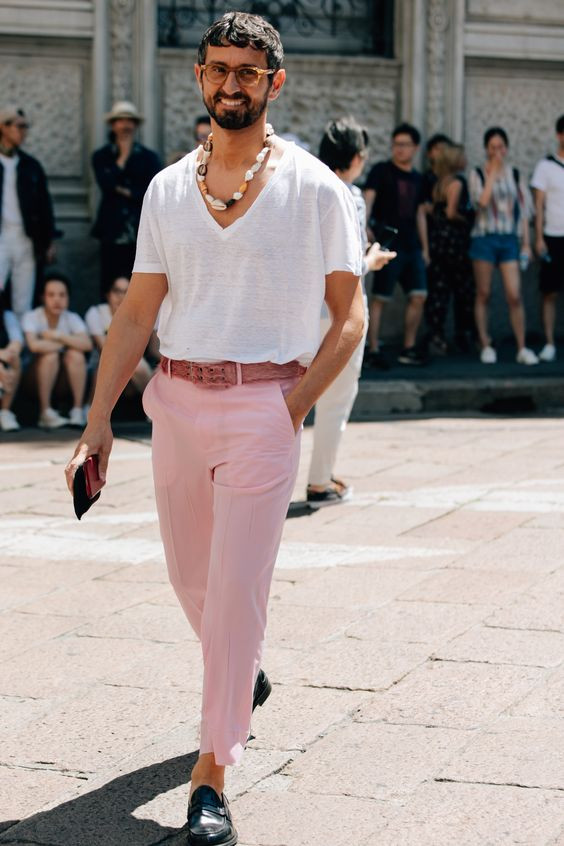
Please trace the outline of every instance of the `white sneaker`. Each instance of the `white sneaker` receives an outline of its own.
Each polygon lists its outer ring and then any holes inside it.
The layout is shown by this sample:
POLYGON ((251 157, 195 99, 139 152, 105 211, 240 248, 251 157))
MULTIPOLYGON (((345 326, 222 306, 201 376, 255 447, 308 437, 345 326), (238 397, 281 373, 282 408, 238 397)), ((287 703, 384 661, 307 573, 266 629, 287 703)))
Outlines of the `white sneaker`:
POLYGON ((495 349, 490 345, 489 345, 482 348, 480 355, 480 359, 483 364, 495 364, 497 361, 497 354, 495 349))
POLYGON ((5 432, 16 431, 20 430, 20 426, 15 415, 10 409, 4 409, 0 411, 0 429, 5 432))
POLYGON ((541 351, 538 356, 541 361, 546 362, 553 362, 556 358, 556 349, 554 345, 550 344, 546 344, 541 351))
POLYGON ((516 362, 520 364, 527 365, 537 365, 539 362, 539 360, 535 353, 530 349, 526 347, 522 347, 517 354, 516 358, 516 362))
POLYGON ((45 429, 57 429, 65 426, 69 424, 69 420, 66 418, 61 416, 57 411, 52 408, 48 408, 39 416, 38 427, 45 429))
POLYGON ((86 421, 84 411, 82 407, 74 407, 70 410, 69 419, 69 426, 75 427, 84 428, 86 421))

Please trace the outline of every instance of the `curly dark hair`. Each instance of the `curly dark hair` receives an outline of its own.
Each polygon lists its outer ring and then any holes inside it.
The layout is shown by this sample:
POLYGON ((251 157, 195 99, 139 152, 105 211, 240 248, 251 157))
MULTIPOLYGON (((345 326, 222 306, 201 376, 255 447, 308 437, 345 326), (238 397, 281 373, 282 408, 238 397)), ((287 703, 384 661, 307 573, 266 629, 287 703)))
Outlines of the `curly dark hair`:
POLYGON ((225 14, 211 25, 204 34, 198 48, 198 64, 205 64, 208 46, 222 47, 231 45, 242 48, 249 46, 257 50, 265 51, 266 55, 268 68, 277 71, 282 65, 284 54, 280 36, 276 29, 261 16, 237 11, 233 11, 225 14))

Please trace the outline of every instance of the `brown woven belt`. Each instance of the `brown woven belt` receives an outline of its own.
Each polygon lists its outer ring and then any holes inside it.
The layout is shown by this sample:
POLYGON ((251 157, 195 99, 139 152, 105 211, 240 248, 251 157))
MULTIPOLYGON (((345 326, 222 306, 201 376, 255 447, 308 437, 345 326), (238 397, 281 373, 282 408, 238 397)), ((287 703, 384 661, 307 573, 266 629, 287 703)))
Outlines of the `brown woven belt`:
POLYGON ((270 362, 242 364, 238 362, 226 361, 210 364, 170 359, 162 355, 160 365, 164 373, 169 376, 181 378, 202 386, 213 386, 224 387, 256 381, 281 379, 303 375, 307 368, 295 360, 282 364, 277 364, 270 362))

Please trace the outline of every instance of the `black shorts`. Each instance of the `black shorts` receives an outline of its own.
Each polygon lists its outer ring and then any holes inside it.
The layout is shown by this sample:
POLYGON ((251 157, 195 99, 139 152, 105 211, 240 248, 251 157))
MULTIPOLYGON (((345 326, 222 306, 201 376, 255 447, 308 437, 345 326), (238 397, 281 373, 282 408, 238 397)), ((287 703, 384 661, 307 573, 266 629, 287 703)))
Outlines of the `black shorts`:
POLYGON ((391 300, 396 282, 399 282, 406 296, 418 296, 425 297, 427 293, 426 268, 422 255, 422 250, 418 247, 410 250, 398 249, 397 257, 379 271, 373 272, 372 294, 375 298, 384 302, 391 300))
POLYGON ((539 284, 540 290, 543 294, 557 293, 564 290, 564 237, 544 236, 550 258, 549 262, 541 260, 541 264, 539 284))

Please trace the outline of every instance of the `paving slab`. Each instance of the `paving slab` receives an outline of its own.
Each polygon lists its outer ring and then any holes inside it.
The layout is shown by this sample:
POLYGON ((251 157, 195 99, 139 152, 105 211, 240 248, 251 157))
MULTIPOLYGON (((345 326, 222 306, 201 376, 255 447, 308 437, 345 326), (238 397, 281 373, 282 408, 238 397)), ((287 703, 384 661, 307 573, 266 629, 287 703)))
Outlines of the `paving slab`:
MULTIPOLYGON (((504 419, 483 417, 389 420, 350 425, 344 437, 335 472, 355 485, 351 503, 313 513, 298 503, 287 521, 272 586, 263 665, 274 685, 271 697, 252 717, 252 736, 240 767, 230 769, 226 786, 243 846, 447 846, 564 845, 562 750, 564 715, 564 570, 561 553, 564 537, 563 427, 559 418, 504 419)), ((108 484, 98 505, 78 525, 61 476, 77 434, 23 432, 0 443, 0 717, 5 731, 0 748, 0 843, 64 846, 186 846, 184 825, 190 773, 197 758, 202 671, 201 649, 168 583, 152 490, 148 426, 117 431, 108 484)), ((294 499, 303 500, 311 451, 311 429, 306 429, 294 499)))
POLYGON ((465 846, 535 846, 552 843, 561 830, 564 818, 564 802, 560 791, 533 790, 507 786, 441 783, 431 783, 421 787, 401 810, 397 811, 387 827, 374 842, 381 846, 451 846, 458 844, 465 846))
POLYGON ((541 667, 556 667, 563 662, 564 650, 564 633, 549 631, 516 630, 505 628, 494 628, 486 626, 476 626, 440 647, 434 655, 437 659, 455 661, 474 661, 498 664, 526 665, 541 667))
POLYGON ((429 661, 415 668, 389 690, 375 696, 370 704, 361 707, 357 719, 372 722, 385 719, 389 722, 409 723, 467 729, 475 729, 485 725, 506 709, 521 699, 546 678, 547 671, 540 668, 465 662, 429 661))
POLYGON ((495 784, 511 784, 531 788, 546 788, 564 791, 564 720, 527 717, 520 718, 501 716, 466 744, 463 750, 455 752, 449 764, 440 771, 439 777, 459 782, 469 782, 495 784))

